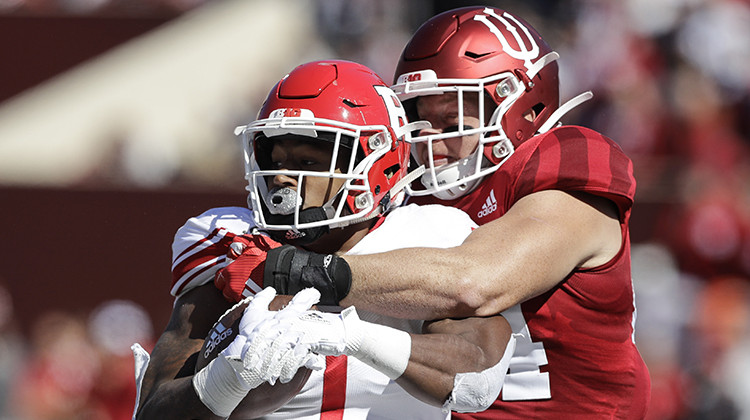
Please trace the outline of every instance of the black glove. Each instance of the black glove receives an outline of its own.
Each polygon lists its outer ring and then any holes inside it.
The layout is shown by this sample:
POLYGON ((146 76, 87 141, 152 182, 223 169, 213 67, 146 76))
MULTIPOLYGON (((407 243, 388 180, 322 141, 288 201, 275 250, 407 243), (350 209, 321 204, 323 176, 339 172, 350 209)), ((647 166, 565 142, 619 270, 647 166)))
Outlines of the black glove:
POLYGON ((319 254, 297 248, 291 245, 285 245, 268 251, 265 266, 263 282, 264 287, 274 287, 279 295, 293 295, 303 289, 313 287, 320 291, 321 295, 320 305, 336 305, 348 295, 351 285, 352 279, 350 267, 343 258, 330 254, 319 254))

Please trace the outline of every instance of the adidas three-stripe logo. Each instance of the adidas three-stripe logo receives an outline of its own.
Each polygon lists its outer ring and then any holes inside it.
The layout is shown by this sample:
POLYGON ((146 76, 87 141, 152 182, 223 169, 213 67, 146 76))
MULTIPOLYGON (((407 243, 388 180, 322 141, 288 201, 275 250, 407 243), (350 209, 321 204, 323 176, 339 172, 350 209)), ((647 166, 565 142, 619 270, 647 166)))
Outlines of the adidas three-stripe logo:
POLYGON ((476 217, 481 218, 493 212, 497 209, 497 201, 494 194, 494 188, 490 193, 482 207, 482 209, 478 213, 476 217))

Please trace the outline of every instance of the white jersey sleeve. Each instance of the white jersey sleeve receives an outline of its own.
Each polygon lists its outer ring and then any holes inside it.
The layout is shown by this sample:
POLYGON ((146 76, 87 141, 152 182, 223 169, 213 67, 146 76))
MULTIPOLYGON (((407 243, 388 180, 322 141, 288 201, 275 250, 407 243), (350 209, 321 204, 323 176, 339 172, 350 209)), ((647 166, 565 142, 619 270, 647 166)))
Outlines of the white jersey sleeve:
POLYGON ((190 218, 175 234, 172 246, 172 281, 171 294, 177 297, 189 290, 212 281, 217 271, 226 266, 226 254, 235 236, 247 233, 255 226, 250 209, 241 207, 224 207, 211 209, 196 217, 190 218))
POLYGON ((352 254, 366 254, 403 248, 418 247, 447 248, 461 245, 464 240, 477 226, 466 213, 458 209, 439 205, 422 205, 410 204, 396 209, 389 213, 382 224, 371 232, 347 253, 352 254))

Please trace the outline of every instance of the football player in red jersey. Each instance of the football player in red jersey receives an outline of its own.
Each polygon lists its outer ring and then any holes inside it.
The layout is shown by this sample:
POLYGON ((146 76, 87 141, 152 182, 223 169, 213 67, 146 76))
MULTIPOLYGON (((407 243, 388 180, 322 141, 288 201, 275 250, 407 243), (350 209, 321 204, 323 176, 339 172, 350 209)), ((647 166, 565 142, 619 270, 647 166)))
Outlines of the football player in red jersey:
POLYGON ((508 322, 501 316, 428 322, 401 319, 359 311, 336 313, 308 312, 309 298, 275 313, 267 310, 270 289, 261 290, 260 280, 245 262, 280 244, 257 230, 264 229, 281 241, 319 252, 372 253, 408 246, 457 246, 477 225, 462 211, 444 206, 401 205, 408 180, 409 130, 400 101, 380 78, 361 64, 333 60, 303 64, 284 77, 270 92, 256 122, 239 128, 243 141, 251 209, 234 207, 212 209, 190 220, 177 232, 173 246, 173 293, 176 299, 171 319, 150 357, 135 345, 140 401, 136 418, 245 418, 249 417, 309 419, 330 418, 399 418, 422 419, 446 418, 452 409, 480 412, 499 394, 515 344, 508 322), (258 293, 243 315, 238 336, 206 366, 194 374, 195 357, 214 322, 234 302, 258 293), (324 369, 312 372, 299 393, 281 396, 262 382, 281 378, 275 367, 293 368, 307 366, 308 351, 326 355, 324 369), (431 228, 440 221, 451 223, 448 229, 431 228), (267 338, 269 324, 276 331, 267 338))
POLYGON ((642 419, 650 400, 650 376, 633 340, 635 309, 630 266, 629 222, 635 187, 631 161, 613 141, 592 130, 557 122, 569 109, 591 96, 587 92, 560 106, 557 55, 530 24, 506 11, 491 7, 466 7, 439 14, 421 26, 405 48, 397 68, 394 88, 413 120, 427 119, 432 125, 414 137, 413 160, 426 167, 426 173, 412 187, 413 202, 440 203, 463 209, 480 225, 460 246, 447 249, 408 248, 369 256, 331 256, 348 263, 348 270, 326 267, 317 279, 299 279, 277 255, 306 253, 282 247, 269 252, 263 282, 292 292, 315 282, 327 301, 402 317, 423 319, 504 314, 519 337, 501 395, 485 413, 455 414, 456 418, 507 418, 642 419))

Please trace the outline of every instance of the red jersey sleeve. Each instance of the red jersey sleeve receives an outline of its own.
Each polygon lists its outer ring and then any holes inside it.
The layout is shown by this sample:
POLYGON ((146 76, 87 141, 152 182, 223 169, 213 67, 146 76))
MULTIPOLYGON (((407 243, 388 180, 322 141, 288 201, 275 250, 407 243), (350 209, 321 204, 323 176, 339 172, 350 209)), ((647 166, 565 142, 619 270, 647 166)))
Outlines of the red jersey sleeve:
POLYGON ((512 202, 534 192, 551 189, 585 192, 610 199, 618 206, 622 219, 627 219, 634 198, 636 183, 633 174, 633 164, 616 143, 604 136, 587 128, 575 126, 563 126, 531 139, 519 146, 516 152, 522 155, 528 154, 521 159, 512 160, 516 168, 508 168, 510 174, 518 174, 514 184, 512 202))

